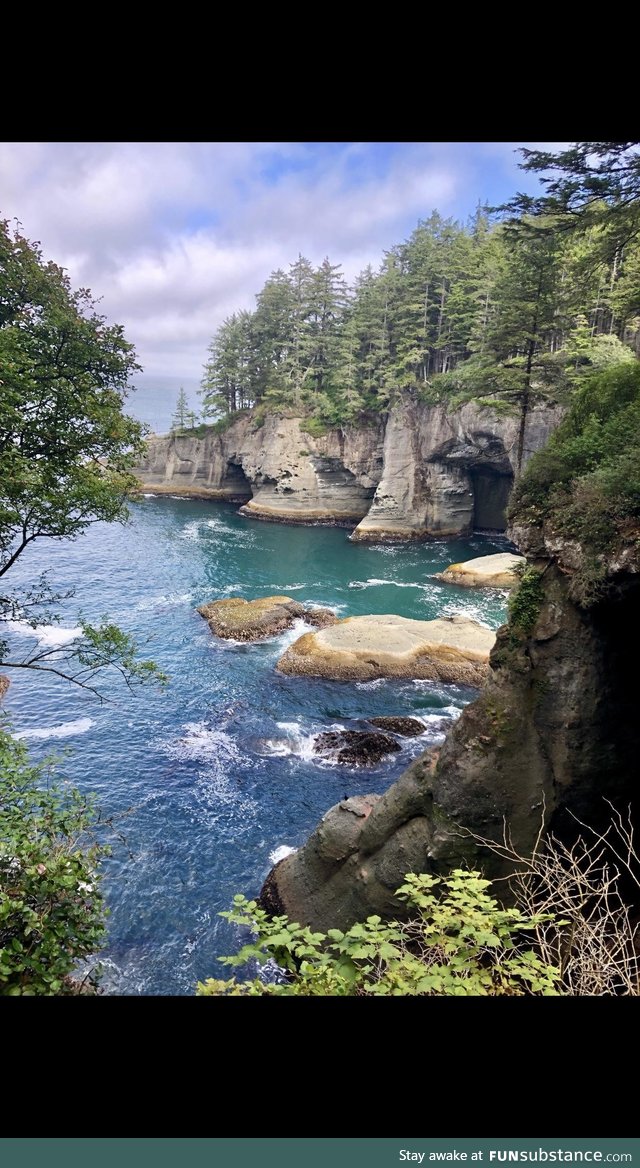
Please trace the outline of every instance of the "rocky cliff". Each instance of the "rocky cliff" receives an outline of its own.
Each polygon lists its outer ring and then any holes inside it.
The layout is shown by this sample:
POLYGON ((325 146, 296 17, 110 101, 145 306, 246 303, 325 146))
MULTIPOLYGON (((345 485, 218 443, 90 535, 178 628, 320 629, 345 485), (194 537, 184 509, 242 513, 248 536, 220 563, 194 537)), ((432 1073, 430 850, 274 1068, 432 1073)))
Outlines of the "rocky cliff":
POLYGON ((482 866, 491 877, 506 875, 503 861, 472 837, 500 841, 505 823, 520 854, 530 853, 542 823, 562 838, 574 838, 578 831, 574 816, 596 828, 610 820, 610 800, 624 812, 629 803, 637 819, 637 760, 640 747, 635 689, 630 680, 637 670, 640 630, 636 617, 640 593, 640 554, 635 544, 609 562, 606 589, 598 602, 585 609, 572 599, 571 580, 579 564, 580 549, 539 528, 523 528, 513 533, 533 569, 510 622, 500 630, 490 660, 490 678, 479 699, 466 708, 438 753, 428 753, 415 762, 384 795, 352 797, 331 808, 304 847, 275 866, 261 894, 264 904, 316 929, 342 927, 373 912, 401 915, 402 907, 392 896, 407 870, 443 873, 465 861, 482 866))
MULTIPOLYGON (((245 515, 282 522, 333 522, 355 527, 352 538, 369 541, 463 535, 475 528, 505 530, 505 508, 514 479, 518 416, 471 402, 449 413, 443 406, 427 406, 408 395, 384 417, 371 418, 367 425, 338 427, 318 437, 305 432, 301 419, 268 415, 260 426, 246 413, 220 434, 210 431, 202 437, 176 436, 150 438, 146 460, 135 470, 144 488, 160 493, 182 494, 240 501, 245 515)), ((537 406, 530 412, 525 435, 525 459, 542 445, 560 418, 558 407, 537 406)))

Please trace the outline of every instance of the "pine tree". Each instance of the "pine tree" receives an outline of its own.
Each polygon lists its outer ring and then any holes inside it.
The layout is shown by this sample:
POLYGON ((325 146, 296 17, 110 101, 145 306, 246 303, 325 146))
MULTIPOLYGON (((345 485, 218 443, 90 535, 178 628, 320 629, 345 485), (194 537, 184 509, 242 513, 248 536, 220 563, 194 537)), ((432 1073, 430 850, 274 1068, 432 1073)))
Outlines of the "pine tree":
POLYGON ((171 433, 179 433, 186 430, 189 413, 187 396, 183 387, 180 387, 175 411, 172 418, 171 429, 171 433))

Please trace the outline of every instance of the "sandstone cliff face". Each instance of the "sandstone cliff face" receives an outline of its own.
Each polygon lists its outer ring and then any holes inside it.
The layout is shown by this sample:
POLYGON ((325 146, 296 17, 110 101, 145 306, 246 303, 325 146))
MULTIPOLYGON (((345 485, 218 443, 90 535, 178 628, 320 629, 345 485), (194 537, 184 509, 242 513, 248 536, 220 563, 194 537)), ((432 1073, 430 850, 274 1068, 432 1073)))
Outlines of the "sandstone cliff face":
MULTIPOLYGON (((488 407, 471 402, 449 413, 443 405, 427 406, 408 398, 390 412, 385 433, 383 473, 368 514, 351 536, 355 540, 423 538, 428 535, 452 536, 468 534, 475 528, 504 530, 506 506, 517 469, 516 460, 519 420, 516 414, 500 414, 488 407)), ((534 452, 543 445, 562 417, 558 407, 536 406, 529 412, 525 433, 523 467, 534 452)))
MULTIPOLYGON (((269 415, 260 429, 240 435, 234 452, 252 486, 253 497, 243 509, 244 513, 264 519, 355 523, 366 514, 381 472, 380 451, 382 432, 382 421, 370 427, 333 430, 321 437, 313 437, 301 429, 300 419, 269 415)), ((236 427, 227 431, 229 444, 234 441, 236 427)))
POLYGON ((480 698, 466 709, 446 739, 438 758, 432 751, 418 759, 384 795, 349 799, 330 810, 304 847, 275 867, 263 890, 264 904, 316 929, 342 927, 373 912, 401 915, 402 907, 392 896, 407 870, 443 873, 465 861, 483 867, 489 876, 505 876, 507 869, 491 850, 475 842, 468 832, 499 842, 505 822, 521 855, 531 851, 542 822, 561 837, 575 838, 579 831, 574 816, 596 828, 610 819, 609 799, 624 812, 630 802, 638 817, 637 776, 639 738, 636 700, 630 680, 637 668, 640 632, 636 617, 640 591, 640 555, 629 553, 610 566, 608 594, 588 611, 572 602, 569 591, 577 548, 525 528, 518 533, 518 542, 541 573, 541 595, 531 634, 523 637, 505 625, 499 632, 490 660, 491 676, 480 698))
MULTIPOLYGON (((298 418, 267 416, 261 428, 255 425, 250 415, 242 415, 224 433, 195 437, 157 437, 150 439, 147 457, 136 472, 143 486, 158 493, 175 493, 241 501, 245 515, 282 522, 333 522, 355 527, 352 538, 371 541, 464 535, 476 528, 504 530, 504 512, 514 477, 518 419, 471 402, 448 414, 443 406, 426 406, 408 395, 385 416, 372 420, 366 426, 337 428, 318 438, 305 433, 298 418)), ((561 417, 558 408, 545 406, 532 409, 526 429, 525 459, 543 444, 561 417)))

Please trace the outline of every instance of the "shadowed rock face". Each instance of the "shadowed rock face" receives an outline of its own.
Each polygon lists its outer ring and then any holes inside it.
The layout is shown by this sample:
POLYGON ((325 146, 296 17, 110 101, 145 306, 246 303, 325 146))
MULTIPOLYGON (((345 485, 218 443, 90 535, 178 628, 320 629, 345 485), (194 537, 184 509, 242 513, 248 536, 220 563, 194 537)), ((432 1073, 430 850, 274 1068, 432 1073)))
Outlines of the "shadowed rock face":
MULTIPOLYGON (((468 403, 453 412, 441 405, 428 407, 409 398, 390 411, 385 433, 382 476, 368 513, 352 534, 352 539, 367 542, 470 534, 474 527, 498 530, 506 529, 505 511, 515 474, 519 419, 516 413, 504 415, 476 403, 468 403)), ((531 410, 526 426, 523 465, 544 443, 561 418, 561 410, 554 407, 538 406, 531 410)))
POLYGON ((493 631, 460 615, 431 621, 420 621, 389 614, 347 618, 336 622, 332 627, 304 635, 286 650, 276 665, 278 672, 339 680, 370 680, 380 677, 398 677, 433 680, 480 686, 487 677, 489 653, 495 638, 493 631))
POLYGON ((630 803, 634 819, 638 819, 637 770, 640 745, 635 689, 628 680, 635 675, 640 649, 640 624, 636 619, 640 594, 640 565, 637 549, 611 565, 607 596, 588 611, 577 606, 568 594, 577 548, 560 540, 521 530, 516 537, 542 575, 544 593, 531 635, 524 637, 505 626, 499 632, 491 657, 490 679, 478 699, 466 708, 439 751, 423 754, 381 797, 369 796, 332 807, 301 850, 274 868, 264 889, 265 904, 276 904, 294 919, 318 929, 341 928, 372 913, 402 915, 404 909, 392 895, 407 871, 446 873, 462 863, 483 867, 490 877, 506 875, 508 867, 469 833, 499 842, 506 823, 519 853, 530 854, 542 822, 563 839, 574 839, 579 831, 574 816, 598 829, 610 820, 609 799, 624 813, 630 803))
MULTIPOLYGON (((443 406, 426 406, 408 394, 385 416, 370 417, 365 424, 332 429, 318 438, 304 432, 302 419, 267 415, 262 426, 255 426, 251 414, 243 414, 221 434, 210 432, 200 438, 187 435, 149 438, 147 456, 136 470, 142 487, 154 492, 240 501, 244 515, 259 519, 295 523, 336 523, 355 528, 353 540, 415 539, 466 534, 474 527, 503 530, 505 505, 513 482, 518 419, 471 403, 448 413, 443 406)), ((525 460, 542 445, 559 420, 560 411, 552 407, 536 407, 530 412, 525 439, 525 460)))

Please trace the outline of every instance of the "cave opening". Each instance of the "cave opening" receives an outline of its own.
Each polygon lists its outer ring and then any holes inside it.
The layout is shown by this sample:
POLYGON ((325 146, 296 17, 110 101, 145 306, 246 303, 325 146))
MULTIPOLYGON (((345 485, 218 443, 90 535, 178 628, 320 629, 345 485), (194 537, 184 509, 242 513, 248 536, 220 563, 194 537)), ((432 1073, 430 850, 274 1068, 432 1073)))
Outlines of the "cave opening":
POLYGON ((240 463, 230 460, 227 463, 226 470, 222 487, 230 492, 233 492, 233 498, 245 501, 249 500, 253 494, 250 482, 245 473, 240 463))
POLYGON ((474 467, 469 471, 472 486, 474 501, 473 524, 474 529, 503 532, 507 528, 506 511, 513 484, 513 475, 497 472, 489 467, 474 467))

